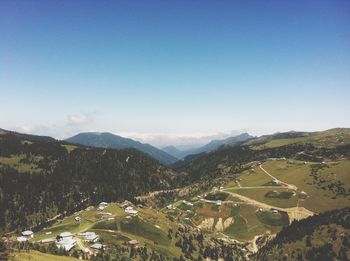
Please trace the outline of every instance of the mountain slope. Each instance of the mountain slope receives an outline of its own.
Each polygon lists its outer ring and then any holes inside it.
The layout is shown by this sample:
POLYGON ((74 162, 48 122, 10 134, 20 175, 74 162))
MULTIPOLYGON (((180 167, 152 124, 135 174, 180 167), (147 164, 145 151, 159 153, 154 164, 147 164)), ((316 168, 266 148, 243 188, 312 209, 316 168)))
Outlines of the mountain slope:
POLYGON ((343 208, 345 209, 331 211, 316 215, 300 221, 294 222, 289 226, 281 230, 273 240, 269 242, 261 249, 260 249, 255 257, 255 260, 330 260, 350 260, 350 244, 349 240, 350 236, 350 208, 343 208))
POLYGON ((108 201, 125 199, 154 190, 170 188, 177 184, 181 176, 175 172, 161 165, 157 161, 145 154, 133 149, 119 150, 95 148, 74 145, 45 138, 34 137, 27 135, 3 131, 0 136, 0 233, 19 228, 30 228, 44 225, 48 219, 65 212, 70 213, 87 206, 102 201, 108 201))
POLYGON ((68 142, 79 144, 87 146, 118 149, 133 148, 141 151, 149 155, 158 160, 165 165, 169 165, 177 161, 178 159, 157 148, 152 146, 148 144, 144 144, 134 140, 109 133, 104 133, 90 132, 88 133, 81 133, 67 139, 65 140, 68 142))
POLYGON ((180 159, 184 156, 182 156, 183 153, 184 152, 178 149, 174 146, 168 146, 163 148, 162 149, 162 150, 170 155, 179 159, 180 159))
POLYGON ((184 161, 176 163, 174 167, 179 170, 187 172, 194 181, 202 178, 212 178, 220 176, 225 173, 233 173, 238 172, 244 169, 244 164, 254 161, 264 160, 270 158, 278 158, 282 157, 300 159, 298 160, 321 162, 325 159, 335 159, 343 157, 350 157, 350 129, 333 129, 321 132, 296 134, 282 133, 270 135, 240 143, 236 143, 233 147, 232 145, 223 146, 216 150, 193 157, 187 156, 184 161))
POLYGON ((163 152, 164 151, 171 155, 180 159, 182 159, 189 155, 194 155, 212 151, 218 149, 220 146, 225 145, 231 145, 240 142, 246 141, 250 139, 255 138, 247 133, 242 133, 242 134, 224 139, 220 140, 213 140, 207 144, 203 146, 196 148, 182 151, 173 146, 171 146, 163 148, 163 152))

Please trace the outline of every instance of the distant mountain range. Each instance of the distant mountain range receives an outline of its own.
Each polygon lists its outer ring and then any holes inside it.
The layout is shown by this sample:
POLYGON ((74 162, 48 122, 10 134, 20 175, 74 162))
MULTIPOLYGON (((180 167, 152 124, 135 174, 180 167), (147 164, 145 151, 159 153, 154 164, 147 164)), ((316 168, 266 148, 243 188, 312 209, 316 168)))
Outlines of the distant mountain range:
POLYGON ((237 142, 242 142, 253 138, 255 138, 247 133, 242 133, 242 134, 224 139, 220 140, 213 140, 207 144, 198 148, 195 148, 187 150, 180 150, 178 149, 174 146, 169 146, 162 149, 162 150, 171 155, 179 159, 182 159, 189 155, 200 154, 200 153, 212 151, 218 149, 220 146, 233 144, 237 142))
POLYGON ((174 163, 179 160, 177 158, 151 145, 142 143, 131 139, 122 137, 111 133, 88 132, 86 133, 81 133, 67 139, 65 140, 68 142, 88 146, 106 148, 118 149, 133 148, 143 152, 151 156, 156 159, 160 162, 165 165, 170 165, 174 163))

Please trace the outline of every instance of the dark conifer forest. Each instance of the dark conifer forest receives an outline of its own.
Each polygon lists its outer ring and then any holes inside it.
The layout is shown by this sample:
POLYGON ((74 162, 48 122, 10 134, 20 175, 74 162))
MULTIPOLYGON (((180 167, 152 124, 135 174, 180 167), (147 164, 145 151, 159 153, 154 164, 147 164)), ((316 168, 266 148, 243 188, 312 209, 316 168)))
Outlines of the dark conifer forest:
POLYGON ((173 171, 163 166, 157 161, 146 155, 135 150, 117 150, 80 147, 74 147, 70 150, 68 145, 49 138, 21 135, 14 133, 7 133, 0 136, 0 157, 9 158, 8 162, 1 163, 0 176, 0 232, 9 232, 16 229, 29 228, 33 229, 42 227, 52 218, 59 214, 68 214, 101 201, 113 201, 125 199, 131 199, 135 196, 154 190, 169 188, 180 183, 180 177, 173 171))

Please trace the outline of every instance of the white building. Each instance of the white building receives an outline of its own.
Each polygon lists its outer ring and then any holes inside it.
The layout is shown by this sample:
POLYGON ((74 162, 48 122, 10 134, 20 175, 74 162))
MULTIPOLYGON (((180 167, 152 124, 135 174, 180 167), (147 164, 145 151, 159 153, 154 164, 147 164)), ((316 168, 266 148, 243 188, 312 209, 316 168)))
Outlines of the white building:
POLYGON ((105 209, 108 205, 108 203, 106 202, 101 202, 98 207, 98 210, 101 211, 105 209))
POLYGON ((136 216, 138 213, 138 211, 133 208, 134 207, 129 206, 127 207, 126 207, 124 211, 129 214, 133 216, 136 216))
POLYGON ((135 240, 132 240, 128 241, 129 246, 130 245, 134 245, 134 246, 139 244, 139 241, 134 239, 135 240))
POLYGON ((92 245, 91 248, 95 249, 99 249, 99 250, 106 247, 104 246, 106 245, 104 245, 100 243, 96 243, 92 245))
POLYGON ((75 216, 75 221, 80 222, 81 220, 81 219, 78 215, 76 218, 75 216))
POLYGON ((85 242, 96 242, 99 238, 99 236, 94 232, 81 232, 83 233, 78 233, 79 236, 83 237, 85 242))
POLYGON ((193 203, 189 202, 185 200, 181 201, 186 205, 189 206, 193 206, 193 203))
POLYGON ((273 179, 273 181, 272 182, 277 185, 279 185, 281 182, 278 180, 277 179, 273 179))
POLYGON ((34 233, 32 231, 28 230, 24 231, 20 234, 23 234, 21 235, 27 238, 28 239, 33 238, 34 237, 34 233))
POLYGON ((18 238, 17 236, 17 241, 20 242, 24 242, 28 240, 28 238, 24 236, 19 236, 18 238))
POLYGON ((76 240, 71 237, 63 237, 62 239, 56 242, 56 246, 59 248, 61 248, 65 250, 66 251, 70 251, 76 244, 76 240))

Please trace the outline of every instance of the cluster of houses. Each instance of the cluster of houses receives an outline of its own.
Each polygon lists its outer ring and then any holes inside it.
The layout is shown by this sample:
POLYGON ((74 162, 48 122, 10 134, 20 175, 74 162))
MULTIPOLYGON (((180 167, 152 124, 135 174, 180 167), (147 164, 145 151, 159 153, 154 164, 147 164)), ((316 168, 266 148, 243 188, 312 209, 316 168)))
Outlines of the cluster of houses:
POLYGON ((24 231, 21 234, 21 236, 17 237, 17 241, 19 242, 23 242, 27 241, 32 238, 34 237, 34 233, 32 231, 28 230, 24 231))
POLYGON ((225 188, 223 186, 217 187, 214 186, 212 189, 213 192, 220 190, 223 190, 225 188))
MULTIPOLYGON (((126 200, 124 202, 120 204, 120 205, 128 215, 128 217, 135 216, 139 215, 138 214, 138 210, 135 209, 132 203, 126 200)), ((141 205, 138 206, 141 207, 141 205)))
MULTIPOLYGON (((77 244, 77 240, 76 240, 71 232, 66 231, 61 233, 55 238, 54 237, 41 240, 40 243, 46 244, 53 243, 59 248, 63 249, 66 251, 70 251, 77 244)), ((94 232, 80 232, 82 233, 78 233, 78 236, 82 238, 85 242, 91 243, 95 243, 94 244, 90 246, 90 247, 94 249, 98 249, 105 248, 105 245, 99 244, 101 243, 96 243, 99 239, 99 236, 94 232)), ((26 230, 21 233, 21 236, 17 237, 17 241, 22 242, 28 241, 30 239, 34 237, 34 233, 30 230, 26 230)), ((92 253, 87 247, 84 252, 87 253, 92 254, 92 253)))

